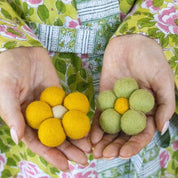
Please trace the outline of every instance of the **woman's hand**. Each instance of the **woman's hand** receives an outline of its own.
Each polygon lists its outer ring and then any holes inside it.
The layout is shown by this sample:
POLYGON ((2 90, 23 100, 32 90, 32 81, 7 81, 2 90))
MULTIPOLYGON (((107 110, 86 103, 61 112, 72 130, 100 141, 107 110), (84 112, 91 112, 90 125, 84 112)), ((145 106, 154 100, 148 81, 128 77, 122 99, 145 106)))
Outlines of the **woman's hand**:
POLYGON ((156 129, 157 129, 163 133, 167 130, 169 124, 169 120, 173 114, 175 110, 175 104, 174 81, 173 73, 164 55, 160 46, 153 40, 141 35, 125 35, 127 36, 116 37, 111 40, 108 45, 105 52, 101 76, 100 83, 100 92, 106 90, 112 90, 114 84, 118 79, 126 77, 130 77, 135 78, 141 88, 147 89, 151 91, 155 97, 156 106, 151 113, 147 114, 147 125, 144 131, 139 134, 135 136, 130 136, 123 134, 116 134, 114 135, 104 134, 99 125, 98 121, 100 113, 96 111, 94 119, 92 126, 91 135, 91 141, 95 146, 93 153, 95 158, 111 158, 116 157, 129 158, 134 155, 135 155, 149 143, 152 139, 156 129))
POLYGON ((73 144, 67 141, 66 140, 63 144, 56 148, 50 148, 43 145, 39 140, 35 131, 25 124, 24 113, 27 105, 34 100, 38 100, 41 92, 46 88, 50 86, 60 86, 58 77, 56 73, 55 69, 52 64, 49 56, 46 50, 42 48, 33 47, 27 48, 19 48, 11 49, 0 54, 0 84, 1 82, 0 91, 0 115, 10 128, 11 135, 15 143, 17 144, 19 140, 22 140, 32 151, 41 156, 54 166, 59 169, 64 171, 68 170, 68 160, 71 160, 83 165, 87 165, 87 158, 84 151, 90 151, 91 147, 87 139, 82 139, 77 141, 73 141, 73 144), (77 148, 80 147, 81 149, 77 148))

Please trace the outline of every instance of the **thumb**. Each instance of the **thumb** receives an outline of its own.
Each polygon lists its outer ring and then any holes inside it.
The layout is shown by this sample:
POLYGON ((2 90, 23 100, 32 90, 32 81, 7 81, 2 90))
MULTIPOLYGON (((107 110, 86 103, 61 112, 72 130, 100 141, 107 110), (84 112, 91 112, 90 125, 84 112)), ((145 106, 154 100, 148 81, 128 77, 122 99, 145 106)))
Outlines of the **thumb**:
POLYGON ((159 131, 161 131, 161 135, 162 135, 167 131, 169 124, 169 120, 170 120, 172 116, 175 111, 175 94, 174 83, 169 77, 169 80, 162 82, 159 81, 157 85, 157 88, 155 89, 154 90, 156 94, 157 105, 156 116, 155 114, 156 122, 156 126, 159 131))
POLYGON ((16 95, 15 90, 9 89, 11 88, 0 87, 0 115, 5 122, 10 128, 10 133, 13 140, 17 145, 18 143, 18 142, 23 136, 25 127, 25 123, 23 115, 21 111, 20 103, 19 100, 16 95))

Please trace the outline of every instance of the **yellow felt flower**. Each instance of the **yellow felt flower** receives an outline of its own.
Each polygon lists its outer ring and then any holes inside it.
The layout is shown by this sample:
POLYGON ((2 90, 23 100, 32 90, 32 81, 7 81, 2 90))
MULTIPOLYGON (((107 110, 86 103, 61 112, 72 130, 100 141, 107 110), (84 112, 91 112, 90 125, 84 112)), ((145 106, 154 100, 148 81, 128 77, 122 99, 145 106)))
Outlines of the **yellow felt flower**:
POLYGON ((65 93, 63 89, 58 87, 49 87, 42 92, 40 97, 40 101, 35 101, 29 104, 26 110, 26 118, 28 125, 35 129, 39 129, 38 132, 38 136, 41 142, 45 145, 51 147, 55 147, 63 143, 66 137, 67 136, 73 139, 79 139, 87 135, 90 129, 90 121, 87 115, 90 106, 87 98, 83 93, 75 92, 71 93, 65 97, 65 93))

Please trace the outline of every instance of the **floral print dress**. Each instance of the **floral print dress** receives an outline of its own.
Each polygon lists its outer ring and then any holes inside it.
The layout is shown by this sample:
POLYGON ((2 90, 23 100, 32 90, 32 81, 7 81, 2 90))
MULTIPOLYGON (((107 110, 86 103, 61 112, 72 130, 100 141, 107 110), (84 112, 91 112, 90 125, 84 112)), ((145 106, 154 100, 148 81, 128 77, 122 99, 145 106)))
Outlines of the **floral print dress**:
MULTIPOLYGON (((95 108, 95 98, 98 92, 100 74, 102 65, 102 61, 105 48, 110 38, 116 36, 127 34, 142 34, 154 39, 161 45, 165 55, 174 73, 176 86, 178 86, 178 66, 177 62, 178 56, 178 0, 85 0, 7 0, 0 0, 0 52, 17 47, 43 46, 48 50, 60 80, 61 84, 67 93, 74 91, 78 91, 84 93, 90 101, 91 109, 88 115, 92 119, 95 108)), ((157 131, 151 142, 135 156, 128 160, 123 160, 119 158, 110 161, 104 160, 94 160, 92 155, 88 155, 89 163, 89 167, 83 167, 72 162, 69 163, 70 169, 70 173, 65 173, 58 170, 30 150, 21 142, 17 146, 11 139, 8 126, 0 118, 0 177, 5 178, 11 177, 24 178, 30 178, 34 177, 41 178, 56 178, 60 177, 65 178, 87 178, 104 177, 108 178, 131 177, 165 177, 163 178, 172 177, 173 178, 178 177, 178 124, 177 107, 176 112, 170 122, 169 130, 162 136, 157 131)))

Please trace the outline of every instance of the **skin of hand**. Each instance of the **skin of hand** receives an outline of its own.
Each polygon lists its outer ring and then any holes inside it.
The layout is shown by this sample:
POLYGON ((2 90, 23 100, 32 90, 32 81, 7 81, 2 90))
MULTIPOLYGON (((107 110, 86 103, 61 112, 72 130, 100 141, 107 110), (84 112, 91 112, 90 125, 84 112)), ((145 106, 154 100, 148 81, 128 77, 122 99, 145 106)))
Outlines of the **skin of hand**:
POLYGON ((93 154, 96 159, 102 158, 111 159, 117 157, 119 157, 127 159, 136 154, 148 144, 152 139, 156 130, 162 131, 162 135, 168 127, 169 121, 175 110, 175 104, 174 81, 173 72, 170 67, 162 51, 162 48, 153 40, 141 35, 134 34, 132 35, 127 35, 113 38, 109 43, 106 49, 104 56, 103 64, 100 81, 100 92, 106 90, 112 90, 114 84, 118 79, 126 77, 131 77, 135 79, 139 83, 140 88, 147 89, 152 92, 155 97, 155 107, 151 112, 147 114, 147 121, 146 128, 139 134, 135 136, 129 136, 123 133, 112 135, 104 133, 101 129, 98 122, 100 114, 97 110, 93 119, 92 128, 90 134, 91 141, 94 146, 93 154))
POLYGON ((39 140, 37 136, 37 132, 26 125, 24 117, 25 109, 29 103, 35 100, 39 100, 40 93, 46 88, 50 86, 60 86, 58 77, 56 73, 55 69, 47 52, 44 48, 36 47, 24 47, 20 48, 16 48, 8 50, 0 54, 0 81, 1 85, 0 90, 0 115, 2 118, 10 128, 11 135, 16 144, 21 140, 35 153, 43 157, 47 161, 57 168, 63 171, 69 171, 68 160, 71 160, 85 166, 88 165, 88 160, 85 152, 91 152, 91 146, 86 137, 80 140, 70 141, 72 142, 66 140, 65 142, 56 148, 52 148, 44 146, 39 140))

